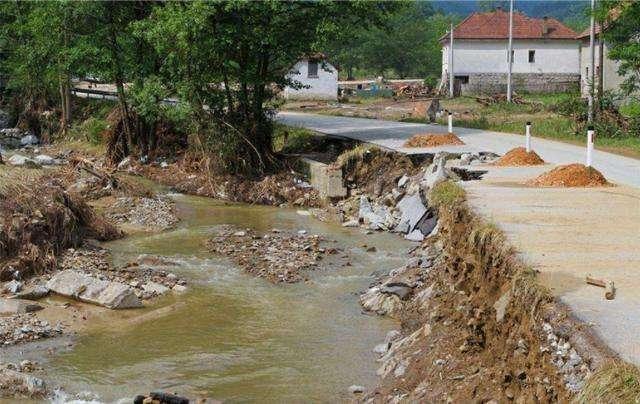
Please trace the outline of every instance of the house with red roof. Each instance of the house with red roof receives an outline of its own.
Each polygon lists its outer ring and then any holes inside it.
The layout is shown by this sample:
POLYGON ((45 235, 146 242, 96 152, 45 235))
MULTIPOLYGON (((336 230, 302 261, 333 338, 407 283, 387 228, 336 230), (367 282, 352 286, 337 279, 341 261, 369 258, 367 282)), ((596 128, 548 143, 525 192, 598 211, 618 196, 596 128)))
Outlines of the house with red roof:
MULTIPOLYGON (((556 92, 578 87, 580 82, 580 43, 575 32, 554 18, 531 18, 519 12, 513 12, 512 83, 515 91, 539 92, 556 92)), ((455 87, 462 93, 506 93, 508 64, 509 13, 499 8, 491 12, 478 12, 469 16, 453 29, 453 71, 455 87)), ((451 70, 449 61, 451 57, 449 33, 441 38, 442 50, 442 78, 447 82, 451 70)))

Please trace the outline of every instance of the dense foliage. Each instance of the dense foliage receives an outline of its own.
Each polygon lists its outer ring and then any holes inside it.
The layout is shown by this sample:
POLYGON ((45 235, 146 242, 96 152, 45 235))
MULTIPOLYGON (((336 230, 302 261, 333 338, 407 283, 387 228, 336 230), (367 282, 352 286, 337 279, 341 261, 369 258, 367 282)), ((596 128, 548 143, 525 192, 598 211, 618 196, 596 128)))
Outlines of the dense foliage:
POLYGON ((301 86, 284 76, 299 57, 319 50, 320 45, 336 39, 342 26, 368 27, 381 24, 398 6, 392 2, 340 1, 286 2, 277 1, 163 2, 131 1, 78 2, 59 0, 48 2, 5 2, 0 4, 0 18, 2 25, 0 44, 8 53, 2 64, 3 76, 8 78, 3 98, 12 100, 20 114, 37 114, 52 108, 62 110, 61 129, 66 131, 71 113, 69 90, 71 79, 90 76, 115 85, 118 94, 119 114, 109 117, 114 130, 108 147, 115 160, 132 152, 146 154, 155 142, 153 134, 158 132, 157 124, 171 115, 179 115, 196 135, 196 143, 202 151, 217 153, 218 167, 229 172, 260 173, 273 167, 271 103, 277 91, 286 85, 301 86), (178 100, 178 108, 167 108, 163 101, 167 96, 178 100))

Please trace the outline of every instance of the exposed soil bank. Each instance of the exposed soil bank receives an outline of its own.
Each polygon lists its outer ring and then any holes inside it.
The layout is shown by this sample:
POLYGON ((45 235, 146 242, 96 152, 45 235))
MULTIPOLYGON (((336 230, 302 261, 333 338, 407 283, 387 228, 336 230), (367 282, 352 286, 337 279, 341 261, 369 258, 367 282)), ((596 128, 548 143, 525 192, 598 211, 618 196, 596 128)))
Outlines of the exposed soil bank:
POLYGON ((228 201, 277 206, 285 204, 289 205, 313 207, 321 205, 318 194, 314 189, 299 176, 285 170, 279 173, 267 176, 261 179, 242 178, 237 176, 229 176, 216 175, 209 169, 207 160, 197 160, 185 155, 173 163, 167 164, 133 165, 131 170, 164 185, 172 187, 179 192, 193 195, 204 196, 228 201))
POLYGON ((518 260, 502 234, 494 227, 485 223, 468 210, 462 201, 457 200, 439 207, 439 234, 417 249, 406 267, 393 271, 361 297, 365 309, 402 319, 402 337, 396 336, 384 346, 376 348, 381 355, 378 373, 382 378, 380 386, 366 396, 366 401, 377 402, 419 401, 482 402, 535 402, 566 401, 583 388, 586 379, 614 355, 601 344, 543 289, 537 284, 534 273, 518 260), (401 295, 389 287, 404 285, 410 288, 401 295))

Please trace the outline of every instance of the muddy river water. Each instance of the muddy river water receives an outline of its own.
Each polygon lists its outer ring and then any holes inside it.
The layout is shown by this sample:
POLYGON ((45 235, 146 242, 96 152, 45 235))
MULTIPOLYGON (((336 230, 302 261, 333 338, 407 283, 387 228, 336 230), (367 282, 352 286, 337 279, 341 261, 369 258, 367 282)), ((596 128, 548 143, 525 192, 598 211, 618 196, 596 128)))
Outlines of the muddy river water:
POLYGON ((100 401, 110 402, 155 390, 173 391, 189 397, 207 397, 233 402, 335 402, 349 397, 348 388, 352 383, 372 387, 376 382, 376 363, 372 348, 383 340, 386 332, 399 326, 393 321, 361 313, 357 295, 372 282, 371 272, 390 269, 403 264, 403 257, 410 245, 396 236, 389 234, 365 235, 361 229, 349 229, 333 224, 324 223, 290 209, 241 205, 227 205, 211 199, 173 194, 182 221, 176 229, 158 234, 133 236, 108 244, 116 263, 127 261, 143 253, 167 256, 181 264, 170 270, 189 280, 190 288, 186 294, 161 298, 149 311, 165 306, 170 307, 165 315, 149 317, 146 321, 108 321, 91 328, 80 336, 71 350, 59 354, 45 364, 48 379, 71 393, 86 391, 100 401), (297 230, 301 229, 333 239, 349 253, 352 266, 307 272, 310 281, 289 285, 274 285, 245 274, 225 259, 213 257, 202 244, 221 224, 231 224, 267 231, 273 228, 297 230), (376 247, 377 252, 365 252, 364 244, 376 247))

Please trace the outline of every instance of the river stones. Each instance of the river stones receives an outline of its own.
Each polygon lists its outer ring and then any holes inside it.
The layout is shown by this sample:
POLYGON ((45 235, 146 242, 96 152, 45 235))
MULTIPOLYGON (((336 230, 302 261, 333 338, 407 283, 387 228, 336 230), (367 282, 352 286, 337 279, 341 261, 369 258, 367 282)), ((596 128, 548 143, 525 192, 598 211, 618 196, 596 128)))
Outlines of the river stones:
POLYGON ((142 307, 142 303, 130 287, 122 283, 103 280, 72 270, 66 270, 57 274, 47 282, 46 287, 55 293, 82 301, 114 309, 122 309, 142 307))

